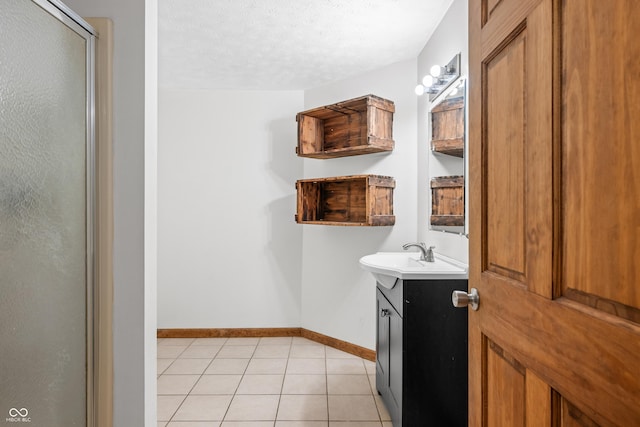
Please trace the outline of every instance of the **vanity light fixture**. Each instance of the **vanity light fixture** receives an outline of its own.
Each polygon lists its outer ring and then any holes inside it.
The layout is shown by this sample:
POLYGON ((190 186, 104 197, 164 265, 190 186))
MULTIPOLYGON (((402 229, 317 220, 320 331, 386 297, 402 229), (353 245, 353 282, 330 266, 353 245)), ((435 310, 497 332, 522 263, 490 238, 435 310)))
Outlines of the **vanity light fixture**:
POLYGON ((434 77, 439 77, 442 73, 443 69, 444 68, 438 65, 433 65, 430 69, 430 75, 434 77))
POLYGON ((429 100, 432 101, 453 83, 460 75, 460 53, 458 53, 445 66, 433 65, 430 69, 430 74, 425 75, 422 80, 422 83, 417 85, 415 88, 416 95, 420 96, 426 93, 429 94, 429 100))

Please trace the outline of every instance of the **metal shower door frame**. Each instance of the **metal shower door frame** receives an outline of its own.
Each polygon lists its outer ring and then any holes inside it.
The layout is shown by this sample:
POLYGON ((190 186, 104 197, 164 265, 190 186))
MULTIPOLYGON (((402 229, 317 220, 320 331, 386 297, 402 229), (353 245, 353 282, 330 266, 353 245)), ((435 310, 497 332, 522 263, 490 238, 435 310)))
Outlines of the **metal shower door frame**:
POLYGON ((95 90, 95 38, 97 33, 89 24, 62 2, 58 0, 30 0, 43 9, 81 37, 86 41, 86 186, 86 281, 87 285, 86 292, 86 407, 87 427, 92 427, 96 425, 95 413, 96 401, 95 387, 96 373, 95 366, 96 358, 95 345, 97 332, 94 320, 94 311, 97 304, 95 300, 95 254, 96 250, 95 243, 96 224, 95 219, 96 212, 95 185, 95 90))

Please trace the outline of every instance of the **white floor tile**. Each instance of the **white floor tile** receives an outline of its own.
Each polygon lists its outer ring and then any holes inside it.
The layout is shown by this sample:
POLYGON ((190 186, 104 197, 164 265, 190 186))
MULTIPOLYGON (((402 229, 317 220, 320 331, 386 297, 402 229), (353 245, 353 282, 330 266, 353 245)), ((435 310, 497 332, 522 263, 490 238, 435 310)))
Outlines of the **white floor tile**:
POLYGON ((159 346, 187 346, 191 344, 194 340, 193 338, 164 338, 159 344, 159 346))
POLYGON ((333 395, 371 395, 372 391, 369 383, 369 379, 367 375, 354 375, 350 374, 346 375, 342 374, 327 374, 328 388, 328 394, 333 395))
POLYGON ((277 345, 259 345, 256 349, 253 355, 254 358, 288 358, 290 350, 291 345, 277 345))
MULTIPOLYGON (((213 359, 176 359, 164 372, 164 374, 202 374, 209 365, 213 359)), ((158 359, 161 360, 168 360, 166 359, 158 359)))
POLYGON ((254 337, 239 337, 237 338, 228 338, 226 344, 227 345, 256 345, 260 342, 260 338, 254 337))
POLYGON ((326 375, 322 374, 287 374, 285 377, 282 394, 327 394, 327 388, 326 375))
POLYGON ((191 392, 192 395, 231 395, 235 394, 243 375, 203 375, 194 386, 191 392))
POLYGON ((249 357, 245 359, 214 359, 204 373, 207 375, 210 374, 243 374, 247 367, 250 360, 249 357))
POLYGON ((158 395, 187 395, 191 390, 199 378, 199 375, 161 375, 157 381, 157 391, 158 395))
POLYGON ((256 346, 237 345, 233 345, 225 344, 218 353, 216 357, 219 358, 251 358, 255 350, 256 346))
POLYGON ((157 359, 157 372, 159 376, 161 374, 173 363, 174 359, 157 359))
POLYGON ((273 427, 273 421, 226 421, 222 423, 221 427, 273 427))
POLYGON ((262 337, 259 341, 259 346, 268 345, 291 345, 292 341, 292 337, 262 337))
POLYGON ((185 395, 179 396, 167 396, 159 395, 157 398, 157 417, 158 421, 169 421, 186 397, 185 395))
POLYGON ((300 359, 290 358, 287 367, 287 374, 325 374, 326 372, 325 359, 316 359, 302 358, 300 359))
POLYGON ((359 357, 354 355, 331 347, 327 347, 326 350, 326 357, 329 358, 350 359, 356 359, 360 360, 360 358, 359 357))
POLYGON ((159 345, 157 348, 157 359, 164 358, 176 359, 187 347, 186 345, 175 346, 173 345, 159 345))
POLYGON ((313 341, 309 339, 301 337, 293 337, 293 342, 292 340, 293 345, 309 345, 324 346, 324 345, 315 341, 313 341))
POLYGON ((375 384, 375 363, 300 337, 267 337, 263 338, 232 338, 158 339, 158 427, 392 427, 389 414, 377 392, 375 384))
POLYGON ((220 427, 220 422, 216 421, 210 421, 212 422, 206 421, 174 421, 167 424, 167 427, 220 427))
POLYGON ((185 351, 180 354, 179 358, 208 358, 213 359, 219 352, 223 347, 219 346, 205 346, 201 345, 197 346, 191 345, 185 351))
POLYGON ((198 346, 202 345, 209 346, 221 346, 225 344, 227 340, 227 338, 198 338, 194 340, 194 342, 190 345, 194 346, 198 346))
POLYGON ((287 366, 287 359, 283 358, 279 359, 253 359, 250 361, 245 374, 284 374, 287 366))
POLYGON ((374 421, 375 422, 349 421, 332 421, 329 423, 329 427, 382 427, 382 423, 374 421))
POLYGON ((375 393, 374 397, 380 418, 383 421, 391 421, 391 417, 381 396, 376 394, 375 393))
POLYGON ((371 374, 375 375, 376 371, 376 363, 372 361, 366 360, 364 360, 365 369, 367 373, 367 374, 371 374))
POLYGON ((273 394, 280 395, 283 383, 284 375, 264 375, 266 374, 257 375, 245 374, 237 390, 236 394, 255 395, 264 395, 273 394))
POLYGON ((324 395, 281 395, 277 418, 279 420, 285 420, 300 421, 304 420, 313 421, 320 421, 328 419, 327 403, 327 397, 324 395))
POLYGON ((367 396, 361 395, 354 396, 336 395, 328 395, 329 413, 329 420, 334 421, 380 421, 377 408, 372 394, 367 396))
POLYGON ((275 420, 280 396, 278 395, 235 395, 224 419, 226 421, 270 421, 275 420))
POLYGON ((276 421, 275 427, 328 427, 328 421, 276 421))
POLYGON ((325 347, 317 345, 292 345, 290 357, 293 358, 325 358, 325 347))
POLYGON ((229 395, 212 396, 190 395, 184 401, 172 419, 178 421, 222 421, 231 401, 233 396, 229 395))
POLYGON ((326 358, 327 374, 366 374, 366 372, 362 359, 332 359, 326 358))

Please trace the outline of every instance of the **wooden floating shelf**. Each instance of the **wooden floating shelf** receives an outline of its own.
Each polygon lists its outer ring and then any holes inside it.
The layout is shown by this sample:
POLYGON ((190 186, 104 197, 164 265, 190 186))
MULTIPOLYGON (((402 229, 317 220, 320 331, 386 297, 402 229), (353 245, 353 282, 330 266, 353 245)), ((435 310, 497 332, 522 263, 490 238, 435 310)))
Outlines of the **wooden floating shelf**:
POLYGON ((297 194, 297 212, 295 216, 296 223, 344 226, 392 226, 395 222, 395 217, 393 213, 393 192, 395 185, 395 181, 392 177, 375 175, 355 175, 324 178, 298 180, 296 184, 297 194))
POLYGON ((432 151, 458 157, 464 157, 464 97, 457 97, 443 101, 431 110, 432 126, 432 138, 431 145, 432 151))
POLYGON ((446 176, 444 177, 435 177, 431 179, 432 201, 432 212, 430 220, 431 225, 444 226, 464 226, 464 176, 446 176))
POLYGON ((394 142, 392 138, 392 126, 395 107, 393 102, 373 95, 365 96, 329 105, 299 113, 295 116, 298 123, 298 145, 296 149, 297 156, 324 159, 392 151, 394 147, 394 142))

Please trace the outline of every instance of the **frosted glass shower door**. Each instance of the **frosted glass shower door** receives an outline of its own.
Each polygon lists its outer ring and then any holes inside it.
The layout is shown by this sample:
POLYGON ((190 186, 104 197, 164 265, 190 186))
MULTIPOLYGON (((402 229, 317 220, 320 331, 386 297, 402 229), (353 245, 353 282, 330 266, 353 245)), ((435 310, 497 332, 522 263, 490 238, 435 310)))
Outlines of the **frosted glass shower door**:
POLYGON ((24 0, 1 0, 0 5, 0 425, 24 425, 49 427, 90 425, 91 407, 92 329, 91 325, 92 273, 92 117, 92 36, 66 13, 60 11, 55 2, 24 0))

